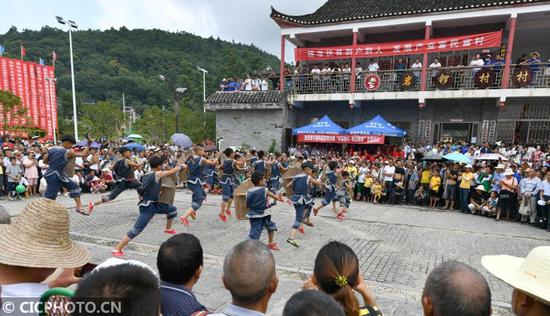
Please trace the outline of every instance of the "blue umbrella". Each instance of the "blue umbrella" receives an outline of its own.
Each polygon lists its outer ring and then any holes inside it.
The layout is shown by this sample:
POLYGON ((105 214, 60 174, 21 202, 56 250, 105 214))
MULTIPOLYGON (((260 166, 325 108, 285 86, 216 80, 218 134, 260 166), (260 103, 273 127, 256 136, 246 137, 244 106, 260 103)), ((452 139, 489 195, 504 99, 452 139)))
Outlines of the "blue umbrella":
POLYGON ((444 159, 452 161, 461 163, 470 164, 472 163, 472 159, 465 155, 457 152, 454 152, 443 156, 444 159))
POLYGON ((174 133, 171 137, 172 142, 177 145, 184 148, 188 148, 192 146, 193 144, 192 140, 186 135, 185 134, 177 133, 175 135, 174 133))
POLYGON ((142 151, 146 149, 141 145, 141 144, 133 142, 130 143, 127 143, 127 144, 123 146, 131 150, 133 150, 142 151))
POLYGON ((101 144, 100 144, 96 142, 92 142, 90 145, 87 140, 83 140, 76 144, 81 147, 89 146, 91 148, 97 149, 101 148, 101 144))

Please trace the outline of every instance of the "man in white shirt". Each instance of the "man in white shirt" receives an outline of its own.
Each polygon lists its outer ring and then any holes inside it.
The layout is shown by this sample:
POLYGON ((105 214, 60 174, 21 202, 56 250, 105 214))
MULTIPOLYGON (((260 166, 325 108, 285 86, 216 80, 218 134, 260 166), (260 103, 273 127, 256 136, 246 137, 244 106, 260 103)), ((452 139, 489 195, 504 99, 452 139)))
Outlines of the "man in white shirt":
POLYGON ((481 66, 482 68, 485 64, 484 60, 482 59, 480 54, 476 54, 472 61, 470 62, 470 66, 475 68, 472 68, 472 74, 475 75, 478 71, 482 69, 481 66))
POLYGON ((418 58, 416 58, 414 63, 412 64, 411 69, 413 70, 413 74, 414 74, 417 80, 419 80, 421 75, 422 64, 418 58))
POLYGON ((432 78, 435 78, 438 72, 438 69, 441 68, 441 63, 440 63, 438 58, 434 58, 433 62, 431 63, 429 67, 432 71, 432 78))
POLYGON ((373 59, 372 58, 369 62, 368 69, 369 72, 377 72, 379 70, 379 66, 377 62, 373 59))
POLYGON ((389 189, 392 187, 393 183, 393 178, 395 171, 395 166, 393 160, 389 160, 388 164, 383 168, 383 174, 384 178, 383 179, 389 189))

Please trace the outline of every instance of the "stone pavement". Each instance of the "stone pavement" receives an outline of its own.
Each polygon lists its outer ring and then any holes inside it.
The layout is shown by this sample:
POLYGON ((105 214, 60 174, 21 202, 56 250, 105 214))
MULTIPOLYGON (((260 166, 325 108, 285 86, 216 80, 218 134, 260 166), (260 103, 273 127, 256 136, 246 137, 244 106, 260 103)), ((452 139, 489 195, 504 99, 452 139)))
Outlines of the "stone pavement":
MULTIPOLYGON (((281 281, 277 292, 271 302, 269 315, 280 315, 285 301, 296 291, 311 272, 315 256, 322 245, 331 240, 337 240, 347 243, 358 255, 363 275, 376 296, 385 315, 422 315, 419 300, 427 274, 441 262, 454 259, 470 264, 483 273, 489 280, 493 294, 493 303, 496 315, 510 315, 509 308, 511 288, 486 273, 480 264, 481 256, 488 254, 504 254, 525 256, 533 247, 550 244, 550 234, 545 231, 527 226, 454 212, 422 209, 413 207, 352 203, 349 214, 349 219, 341 224, 332 217, 328 208, 323 209, 314 220, 316 227, 306 229, 306 234, 297 237, 301 246, 298 250, 285 243, 293 218, 293 209, 284 203, 274 207, 273 219, 280 228, 275 239, 283 247, 275 256, 281 281)), ((216 219, 220 196, 209 196, 196 221, 188 229, 176 223, 176 231, 193 233, 200 238, 207 258, 203 276, 196 289, 200 302, 215 310, 222 308, 230 299, 221 282, 221 270, 223 257, 230 247, 245 239, 248 233, 248 222, 235 220, 225 224, 216 219)), ((136 192, 125 192, 117 201, 97 207, 90 218, 71 212, 71 233, 73 238, 86 244, 92 253, 95 261, 100 262, 109 256, 110 249, 131 226, 138 215, 136 192)), ((166 220, 158 215, 128 249, 128 257, 144 261, 154 267, 157 248, 167 237, 162 231, 166 220)), ((176 205, 181 212, 190 205, 190 194, 184 190, 176 194, 176 205)), ((27 201, 8 202, 2 201, 3 205, 14 215, 21 211, 27 201)), ((59 202, 73 207, 74 201, 61 196, 59 202)), ((84 195, 83 200, 97 199, 98 195, 84 195)))

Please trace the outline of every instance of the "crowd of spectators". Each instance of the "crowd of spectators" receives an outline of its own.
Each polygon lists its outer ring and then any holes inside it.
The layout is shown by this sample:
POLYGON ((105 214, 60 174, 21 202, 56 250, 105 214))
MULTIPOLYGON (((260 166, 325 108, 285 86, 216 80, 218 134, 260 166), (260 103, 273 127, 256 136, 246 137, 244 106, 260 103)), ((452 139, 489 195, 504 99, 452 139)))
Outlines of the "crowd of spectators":
POLYGON ((270 90, 268 78, 264 77, 262 79, 259 75, 255 74, 253 75, 247 75, 245 79, 235 78, 235 79, 231 77, 222 79, 219 86, 219 91, 229 92, 240 91, 265 91, 270 90))

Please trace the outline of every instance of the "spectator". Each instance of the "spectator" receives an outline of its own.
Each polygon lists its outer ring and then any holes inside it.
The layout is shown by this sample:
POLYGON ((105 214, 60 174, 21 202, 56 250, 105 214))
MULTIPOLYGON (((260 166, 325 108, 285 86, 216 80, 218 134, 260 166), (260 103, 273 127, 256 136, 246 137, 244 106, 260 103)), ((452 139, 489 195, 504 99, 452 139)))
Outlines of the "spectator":
POLYGON ((38 195, 37 187, 39 174, 38 173, 37 162, 33 153, 35 152, 29 151, 28 158, 24 160, 23 165, 25 168, 24 175, 28 182, 28 189, 29 195, 38 195))
POLYGON ((514 288, 511 303, 513 312, 517 315, 539 316, 550 315, 550 281, 550 269, 547 268, 550 261, 550 247, 538 247, 530 251, 526 258, 514 257, 506 255, 486 256, 482 257, 481 263, 490 273, 514 288))
POLYGON ((322 292, 311 290, 307 290, 305 291, 297 292, 286 302, 282 316, 345 316, 343 308, 330 296, 322 292))
MULTIPOLYGON (((121 313, 116 315, 141 316, 159 316, 161 297, 158 278, 150 267, 138 261, 132 260, 127 261, 116 258, 110 258, 96 268, 80 282, 72 300, 78 304, 86 305, 90 302, 120 302, 121 313)), ((114 311, 110 312, 101 308, 96 311, 95 315, 114 315, 114 311)), ((85 309, 76 309, 76 312, 71 314, 75 316, 84 315, 90 315, 85 309)))
POLYGON ((472 76, 476 76, 475 75, 479 70, 481 70, 481 67, 485 65, 485 63, 480 54, 478 53, 477 53, 469 64, 471 68, 472 66, 472 76))
POLYGON ((374 59, 370 59, 368 67, 368 71, 371 72, 377 72, 379 69, 380 68, 378 64, 374 59))
POLYGON ((472 172, 472 166, 469 164, 464 167, 464 171, 459 175, 459 182, 460 180, 459 189, 459 193, 460 207, 462 212, 466 213, 469 211, 468 206, 470 199, 470 191, 472 183, 474 176, 472 172))
POLYGON ((478 185, 474 191, 472 193, 470 199, 470 204, 468 205, 469 211, 470 209, 471 214, 475 214, 479 212, 483 214, 484 214, 488 211, 487 204, 486 188, 482 185, 478 185))
POLYGON ((10 215, 4 207, 0 205, 0 225, 7 224, 11 224, 11 217, 10 215))
POLYGON ((162 300, 161 307, 162 316, 174 316, 178 315, 182 316, 191 315, 196 312, 208 310, 198 302, 192 291, 193 287, 200 279, 203 267, 203 251, 200 241, 195 236, 186 233, 182 233, 172 237, 163 243, 159 250, 157 258, 157 267, 159 272, 161 283, 160 287, 162 300))
POLYGON ((269 86, 267 81, 265 77, 263 80, 262 78, 261 85, 261 89, 262 91, 266 91, 269 90, 269 86))
POLYGON ((9 194, 9 200, 11 201, 15 199, 21 199, 20 194, 16 191, 16 187, 21 179, 22 173, 21 167, 17 163, 16 157, 9 157, 9 163, 6 169, 7 180, 7 190, 9 194))
POLYGON ((276 291, 278 284, 278 278, 276 274, 275 261, 273 255, 266 245, 256 240, 248 240, 240 243, 231 249, 225 258, 223 268, 223 275, 222 279, 225 287, 231 293, 232 299, 232 303, 225 309, 223 313, 213 314, 218 316, 225 315, 232 316, 263 315, 266 313, 269 301, 271 297, 276 291))
POLYGON ((313 276, 304 284, 304 289, 315 289, 315 288, 330 295, 343 306, 346 316, 369 315, 382 315, 377 306, 374 297, 370 292, 359 270, 358 258, 351 248, 344 244, 333 240, 319 250, 315 262, 313 276), (355 295, 354 291, 359 292, 365 304, 361 307, 355 295))
POLYGON ((428 198, 427 199, 428 195, 424 188, 424 186, 419 186, 415 193, 414 194, 414 199, 417 205, 421 206, 425 206, 428 198))
POLYGON ((484 65, 487 66, 491 66, 493 63, 492 56, 491 54, 487 54, 484 60, 484 65))
POLYGON ((412 69, 417 81, 420 80, 422 65, 422 64, 419 59, 420 58, 416 58, 414 63, 412 64, 411 69, 412 69))
POLYGON ((522 54, 516 61, 516 68, 519 68, 527 64, 528 62, 528 58, 527 54, 522 54))
POLYGON ((498 54, 497 54, 495 59, 492 63, 492 67, 495 72, 500 72, 502 69, 505 63, 505 61, 502 57, 502 55, 498 54))
POLYGON ((429 69, 430 69, 432 73, 431 78, 432 76, 432 80, 434 80, 438 73, 439 72, 438 69, 442 67, 440 63, 438 58, 434 58, 432 63, 429 65, 429 69))
POLYGON ((404 58, 398 58, 397 62, 394 67, 396 74, 396 81, 398 85, 400 84, 403 74, 407 66, 403 59, 404 58))
POLYGON ((86 248, 72 241, 69 235, 69 216, 66 207, 52 200, 46 199, 38 199, 29 203, 11 225, 0 226, 0 285, 2 289, 1 297, 39 297, 50 287, 63 287, 68 286, 78 281, 74 276, 73 268, 81 267, 89 261, 90 257, 86 248), (42 284, 58 268, 66 269, 62 276, 48 284, 42 284))
POLYGON ((426 281, 422 297, 422 305, 425 316, 490 316, 492 312, 491 305, 491 292, 488 284, 486 280, 478 271, 466 264, 455 261, 448 261, 435 268, 429 275, 426 281))

